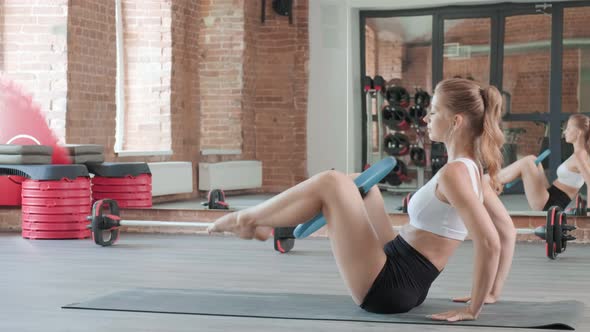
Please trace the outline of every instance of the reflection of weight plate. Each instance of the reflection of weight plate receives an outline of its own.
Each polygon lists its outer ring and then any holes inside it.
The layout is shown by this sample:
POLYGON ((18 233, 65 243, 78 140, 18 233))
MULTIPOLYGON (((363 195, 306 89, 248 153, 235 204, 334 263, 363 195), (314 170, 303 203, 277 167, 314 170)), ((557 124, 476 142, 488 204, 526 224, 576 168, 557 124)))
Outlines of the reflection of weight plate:
POLYGON ((84 206, 66 206, 52 207, 30 206, 22 206, 22 212, 29 214, 50 214, 54 215, 57 214, 61 215, 66 214, 88 214, 91 208, 91 204, 84 206))
POLYGON ((384 139, 384 149, 386 153, 392 156, 399 156, 408 154, 410 150, 410 144, 408 136, 401 133, 397 133, 393 134, 388 134, 384 139))
POLYGON ((424 149, 420 147, 412 147, 410 150, 410 158, 414 165, 419 166, 417 167, 422 167, 426 165, 426 153, 424 149))
POLYGON ((80 177, 74 180, 50 181, 40 181, 32 180, 28 179, 22 183, 22 189, 43 190, 79 190, 90 189, 90 179, 80 177))
POLYGON ((554 226, 554 236, 553 236, 555 252, 556 255, 562 252, 562 227, 561 227, 566 217, 565 213, 561 212, 557 212, 557 217, 555 221, 556 223, 554 226))
POLYGON ((82 239, 87 238, 91 236, 91 230, 67 231, 48 231, 26 230, 22 230, 22 237, 32 239, 82 239))
POLYGON ((86 211, 82 214, 62 214, 64 215, 56 214, 49 215, 45 214, 34 214, 22 213, 22 221, 26 222, 37 223, 68 223, 85 222, 88 214, 88 210, 84 210, 86 211))
POLYGON ((546 222, 546 231, 545 235, 546 237, 546 253, 547 257, 551 259, 555 259, 556 255, 555 249, 554 234, 554 230, 555 222, 558 217, 559 209, 558 207, 551 207, 548 211, 546 222))
POLYGON ((87 221, 82 222, 66 223, 31 223, 23 221, 21 226, 23 230, 40 231, 83 231, 88 229, 87 225, 91 224, 87 221))
POLYGON ((79 198, 86 197, 90 198, 91 193, 90 190, 42 190, 22 189, 22 197, 39 198, 79 198))
POLYGON ((42 206, 46 207, 65 206, 88 206, 92 203, 90 197, 80 198, 53 199, 51 198, 38 198, 22 197, 22 206, 42 206))
POLYGON ((92 196, 94 200, 107 199, 111 199, 119 201, 122 200, 148 200, 152 198, 151 192, 145 193, 109 193, 97 192, 93 192, 92 196))
POLYGON ((92 192, 118 193, 137 193, 150 192, 151 194, 152 186, 150 185, 130 185, 126 186, 108 185, 103 185, 93 184, 92 188, 92 192))
POLYGON ((95 176, 92 180, 93 185, 114 185, 118 186, 137 185, 151 185, 152 181, 151 179, 151 175, 147 174, 142 174, 135 177, 129 176, 128 177, 116 178, 101 177, 95 176))

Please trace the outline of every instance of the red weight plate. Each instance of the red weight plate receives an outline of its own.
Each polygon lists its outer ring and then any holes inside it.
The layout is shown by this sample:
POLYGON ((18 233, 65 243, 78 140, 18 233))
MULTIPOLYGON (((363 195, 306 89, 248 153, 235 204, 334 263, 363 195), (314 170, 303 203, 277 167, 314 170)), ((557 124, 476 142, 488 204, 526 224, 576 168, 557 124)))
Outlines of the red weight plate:
POLYGON ((147 192, 151 193, 152 187, 151 185, 131 185, 123 186, 105 185, 101 185, 93 184, 92 188, 92 192, 111 193, 140 193, 147 192))
POLYGON ((98 185, 115 185, 119 186, 136 185, 151 185, 152 182, 150 174, 142 174, 135 177, 129 176, 127 177, 119 178, 99 177, 95 176, 92 180, 93 185, 97 184, 98 185))
POLYGON ((89 222, 60 223, 32 223, 23 221, 21 225, 23 230, 38 231, 83 231, 88 229, 89 222))
POLYGON ((31 214, 48 214, 55 215, 74 214, 78 215, 80 214, 91 215, 91 205, 89 204, 86 206, 66 206, 52 207, 30 206, 22 206, 22 213, 31 214))
POLYGON ((71 231, 46 231, 26 230, 22 230, 22 237, 32 239, 82 239, 87 238, 91 236, 91 230, 71 231))
POLYGON ((67 206, 86 206, 91 204, 91 200, 90 197, 84 198, 72 198, 62 199, 42 198, 38 198, 22 197, 22 206, 42 206, 46 207, 67 206))
POLYGON ((22 189, 45 190, 71 190, 90 189, 90 179, 83 177, 76 178, 78 179, 72 180, 67 179, 59 181, 37 181, 28 179, 22 183, 22 189))
POLYGON ((67 223, 88 222, 86 218, 90 214, 90 210, 85 214, 62 214, 64 215, 56 214, 36 214, 22 213, 22 222, 39 223, 67 223))
POLYGON ((107 199, 111 199, 119 201, 120 200, 150 200, 152 197, 151 193, 101 193, 93 192, 92 197, 94 200, 107 199))
POLYGON ((87 190, 82 189, 76 190, 42 190, 22 189, 22 197, 37 198, 74 198, 91 197, 91 191, 87 189, 87 190))

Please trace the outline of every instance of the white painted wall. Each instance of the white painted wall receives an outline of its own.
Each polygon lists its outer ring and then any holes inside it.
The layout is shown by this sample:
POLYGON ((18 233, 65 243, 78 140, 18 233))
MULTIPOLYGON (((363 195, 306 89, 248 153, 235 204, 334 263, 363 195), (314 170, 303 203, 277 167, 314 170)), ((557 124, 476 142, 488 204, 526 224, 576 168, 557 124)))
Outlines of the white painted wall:
MULTIPOLYGON (((309 0, 309 36, 310 40, 309 85, 307 125, 307 164, 309 176, 331 168, 347 172, 361 171, 361 139, 362 113, 361 108, 363 95, 360 81, 360 56, 359 11, 373 9, 391 10, 436 7, 451 5, 471 5, 496 3, 504 1, 467 0, 441 1, 419 0, 309 0)), ((540 2, 538 1, 522 0, 513 2, 540 2)))

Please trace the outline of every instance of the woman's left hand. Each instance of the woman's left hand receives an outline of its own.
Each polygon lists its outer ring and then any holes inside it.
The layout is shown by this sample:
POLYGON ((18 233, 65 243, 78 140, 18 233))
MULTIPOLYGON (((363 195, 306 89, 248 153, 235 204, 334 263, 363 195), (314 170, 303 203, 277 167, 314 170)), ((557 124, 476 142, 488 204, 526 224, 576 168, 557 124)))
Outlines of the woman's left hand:
MULTIPOLYGON (((494 296, 490 295, 487 295, 484 301, 484 304, 491 304, 496 303, 498 299, 494 296)), ((464 296, 466 297, 457 298, 453 298, 452 301, 454 302, 458 302, 467 303, 471 301, 471 296, 464 296)))
POLYGON ((441 313, 428 316, 430 319, 438 321, 447 321, 452 322, 468 320, 474 320, 478 317, 471 311, 470 307, 466 307, 463 309, 457 310, 453 310, 441 313))

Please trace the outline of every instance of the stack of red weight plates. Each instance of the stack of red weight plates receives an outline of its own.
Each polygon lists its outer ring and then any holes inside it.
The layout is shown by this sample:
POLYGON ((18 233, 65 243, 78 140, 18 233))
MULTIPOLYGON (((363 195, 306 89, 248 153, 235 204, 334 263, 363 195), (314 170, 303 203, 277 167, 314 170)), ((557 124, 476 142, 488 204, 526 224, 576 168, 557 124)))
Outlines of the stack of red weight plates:
POLYGON ((143 208, 152 206, 152 195, 151 174, 142 174, 137 176, 129 176, 122 178, 94 177, 92 180, 92 197, 94 201, 104 199, 112 199, 117 201, 119 207, 124 208, 143 208))
POLYGON ((92 179, 92 195, 93 201, 104 199, 111 199, 115 200, 120 208, 148 208, 152 206, 152 177, 148 165, 144 163, 128 162, 130 163, 116 163, 86 164, 90 172, 95 175, 92 179))
POLYGON ((89 222, 86 218, 90 213, 91 207, 91 193, 90 180, 85 177, 79 177, 73 180, 65 178, 61 180, 42 181, 28 179, 23 182, 22 187, 22 237, 32 239, 81 239, 90 237, 91 232, 88 228, 89 222))

